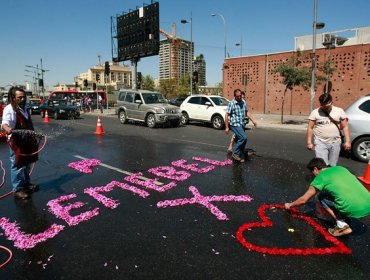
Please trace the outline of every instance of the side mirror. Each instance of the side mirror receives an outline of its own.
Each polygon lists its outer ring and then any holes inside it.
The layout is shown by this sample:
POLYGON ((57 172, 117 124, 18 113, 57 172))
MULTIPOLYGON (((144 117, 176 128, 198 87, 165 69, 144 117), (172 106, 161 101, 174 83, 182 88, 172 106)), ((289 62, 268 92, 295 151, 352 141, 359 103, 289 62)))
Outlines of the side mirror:
POLYGON ((141 104, 143 102, 140 100, 135 100, 135 103, 141 104))
POLYGON ((210 106, 212 106, 211 102, 207 101, 206 103, 205 101, 205 105, 210 106))

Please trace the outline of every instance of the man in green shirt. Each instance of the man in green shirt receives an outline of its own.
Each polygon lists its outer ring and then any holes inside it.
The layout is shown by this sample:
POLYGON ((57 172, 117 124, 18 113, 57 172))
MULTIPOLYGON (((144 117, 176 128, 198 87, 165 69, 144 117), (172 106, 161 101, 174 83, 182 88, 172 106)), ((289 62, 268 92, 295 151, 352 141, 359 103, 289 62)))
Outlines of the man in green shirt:
POLYGON ((310 199, 316 195, 317 202, 324 208, 331 219, 335 221, 336 225, 327 231, 334 236, 340 236, 349 234, 353 231, 348 224, 344 221, 344 218, 361 218, 370 215, 370 192, 358 181, 356 177, 345 168, 341 166, 337 166, 331 167, 327 166, 324 160, 320 158, 314 158, 308 163, 307 168, 315 175, 315 179, 311 183, 306 193, 291 203, 285 203, 285 209, 306 204, 310 199))

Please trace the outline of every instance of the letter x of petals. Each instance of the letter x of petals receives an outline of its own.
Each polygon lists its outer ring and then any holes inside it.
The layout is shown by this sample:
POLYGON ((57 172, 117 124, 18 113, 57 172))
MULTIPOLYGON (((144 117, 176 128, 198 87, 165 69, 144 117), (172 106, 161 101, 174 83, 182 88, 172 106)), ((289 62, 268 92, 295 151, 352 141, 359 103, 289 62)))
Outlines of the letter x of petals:
POLYGON ((202 205, 208 209, 212 214, 216 216, 218 220, 229 220, 228 216, 220 210, 214 205, 210 202, 227 202, 231 201, 240 202, 249 202, 253 199, 247 195, 241 195, 237 196, 231 195, 227 195, 217 196, 219 195, 205 196, 201 195, 198 189, 194 186, 190 186, 189 191, 193 194, 194 198, 184 198, 172 200, 167 200, 158 202, 157 205, 158 208, 165 208, 169 206, 173 207, 176 206, 182 206, 188 204, 193 204, 197 203, 202 205))

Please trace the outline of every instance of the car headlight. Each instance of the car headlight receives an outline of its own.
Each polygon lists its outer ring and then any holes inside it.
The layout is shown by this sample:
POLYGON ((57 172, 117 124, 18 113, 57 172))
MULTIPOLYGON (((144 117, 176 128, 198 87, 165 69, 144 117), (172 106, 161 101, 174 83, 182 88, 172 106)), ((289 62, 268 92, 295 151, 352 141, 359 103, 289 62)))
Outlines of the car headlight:
POLYGON ((59 113, 65 113, 65 110, 61 109, 60 108, 59 113))
POLYGON ((156 110, 155 108, 156 113, 160 114, 164 114, 165 113, 165 109, 161 108, 157 108, 156 110))

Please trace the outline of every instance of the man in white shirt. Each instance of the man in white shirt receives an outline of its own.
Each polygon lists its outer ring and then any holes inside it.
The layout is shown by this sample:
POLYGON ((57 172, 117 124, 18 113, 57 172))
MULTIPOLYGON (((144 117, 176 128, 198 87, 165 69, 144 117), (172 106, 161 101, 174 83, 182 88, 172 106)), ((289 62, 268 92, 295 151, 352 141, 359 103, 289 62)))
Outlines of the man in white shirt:
MULTIPOLYGON (((9 137, 15 129, 26 129, 33 130, 33 124, 29 113, 26 108, 26 93, 22 88, 16 87, 12 87, 9 91, 8 96, 9 104, 4 108, 1 127, 9 137)), ((31 165, 28 158, 21 163, 17 162, 15 152, 10 148, 11 174, 11 180, 14 194, 14 198, 25 199, 29 198, 29 193, 38 190, 39 186, 34 184, 30 183, 30 170, 31 165)), ((32 157, 34 161, 36 157, 32 157)))
POLYGON ((310 115, 307 130, 307 149, 315 151, 315 156, 323 159, 327 165, 334 166, 337 164, 341 147, 341 130, 343 131, 345 139, 344 146, 346 150, 351 150, 351 143, 348 122, 348 118, 343 109, 338 107, 333 106, 332 96, 329 94, 323 94, 319 97, 320 107, 312 111, 310 115))

